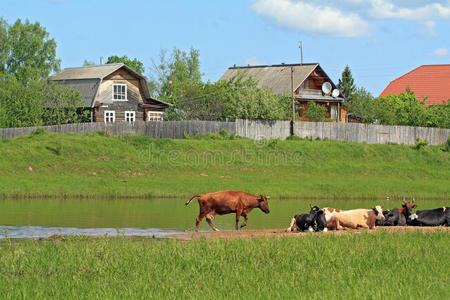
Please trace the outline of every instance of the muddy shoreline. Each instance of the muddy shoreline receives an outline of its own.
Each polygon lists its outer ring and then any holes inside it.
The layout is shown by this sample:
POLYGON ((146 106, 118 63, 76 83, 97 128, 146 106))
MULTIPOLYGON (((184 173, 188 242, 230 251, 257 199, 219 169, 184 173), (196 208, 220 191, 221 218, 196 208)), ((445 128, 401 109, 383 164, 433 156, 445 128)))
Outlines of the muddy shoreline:
POLYGON ((211 240, 219 240, 226 239, 224 240, 250 238, 279 238, 283 237, 300 238, 309 235, 335 235, 354 234, 369 233, 383 231, 398 233, 417 231, 423 232, 423 233, 439 231, 450 233, 450 227, 444 227, 440 226, 436 227, 417 227, 407 226, 385 227, 379 226, 372 230, 364 229, 351 229, 339 231, 317 232, 309 233, 311 232, 293 232, 289 233, 284 229, 268 229, 231 231, 205 232, 190 232, 181 234, 167 235, 164 237, 185 240, 198 240, 202 239, 211 240))

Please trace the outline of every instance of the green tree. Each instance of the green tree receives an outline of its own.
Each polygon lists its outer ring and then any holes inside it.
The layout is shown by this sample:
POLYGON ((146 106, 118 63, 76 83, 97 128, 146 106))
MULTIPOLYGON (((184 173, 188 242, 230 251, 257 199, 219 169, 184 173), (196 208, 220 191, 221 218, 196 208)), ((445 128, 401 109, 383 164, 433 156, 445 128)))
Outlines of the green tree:
POLYGON ((86 116, 81 112, 77 111, 83 104, 79 92, 42 80, 40 81, 34 80, 27 83, 26 85, 18 80, 13 76, 0 79, 0 127, 21 127, 73 123, 82 121, 86 116))
POLYGON ((84 104, 79 91, 74 90, 57 84, 53 82, 50 82, 44 85, 45 93, 44 97, 42 99, 42 105, 44 108, 42 112, 42 122, 46 125, 53 125, 71 123, 76 123, 88 120, 89 111, 82 108, 84 104))
POLYGON ((257 82, 251 79, 247 79, 244 73, 240 74, 233 79, 221 81, 214 83, 203 83, 200 68, 199 51, 192 48, 187 52, 174 48, 169 56, 165 50, 161 51, 158 61, 153 63, 152 78, 150 86, 154 88, 157 97, 175 105, 166 110, 166 119, 173 120, 189 119, 216 120, 235 119, 239 118, 248 119, 285 120, 289 118, 290 101, 288 97, 274 95, 271 90, 258 88, 257 82))
POLYGON ((354 83, 354 79, 352 75, 351 71, 348 65, 347 64, 342 74, 340 79, 339 79, 337 87, 343 94, 346 100, 346 103, 351 103, 353 98, 353 96, 356 91, 356 87, 354 83))
POLYGON ((12 26, 0 18, 0 74, 13 76, 19 81, 26 84, 35 80, 39 80, 47 78, 52 71, 58 71, 60 67, 60 60, 56 58, 56 41, 49 38, 49 33, 37 22, 33 24, 27 20, 23 23, 19 18, 12 26))
POLYGON ((329 119, 327 115, 327 108, 323 105, 318 104, 312 101, 309 101, 308 104, 307 109, 304 113, 304 117, 308 119, 309 121, 322 122, 329 121, 329 119))
POLYGON ((374 102, 374 116, 377 122, 381 124, 388 125, 421 126, 427 126, 426 117, 426 109, 424 103, 418 99, 411 91, 407 91, 398 95, 391 94, 385 97, 379 97, 374 102))
POLYGON ((183 101, 201 96, 201 90, 203 86, 202 75, 200 71, 199 50, 191 48, 189 53, 176 48, 175 47, 169 57, 164 49, 160 53, 158 62, 153 62, 152 76, 151 79, 154 90, 160 98, 176 105, 179 101, 183 101))
POLYGON ((435 105, 427 107, 426 112, 426 126, 432 127, 449 128, 450 128, 450 101, 447 102, 443 101, 444 102, 440 105, 435 105))
POLYGON ((354 94, 350 103, 346 102, 345 107, 347 111, 347 115, 355 117, 359 119, 364 123, 372 123, 376 121, 375 114, 374 99, 370 92, 368 92, 365 88, 357 88, 354 94))
POLYGON ((120 57, 115 55, 111 56, 109 56, 107 60, 107 64, 116 63, 123 63, 134 70, 138 73, 142 75, 143 75, 145 71, 144 64, 136 58, 133 59, 129 58, 125 55, 120 57))
POLYGON ((41 118, 43 110, 42 101, 44 93, 44 90, 41 82, 35 80, 30 82, 26 85, 13 76, 10 76, 5 78, 0 79, 0 111, 2 112, 0 115, 0 123, 1 127, 16 127, 35 126, 42 125, 42 118, 41 118))

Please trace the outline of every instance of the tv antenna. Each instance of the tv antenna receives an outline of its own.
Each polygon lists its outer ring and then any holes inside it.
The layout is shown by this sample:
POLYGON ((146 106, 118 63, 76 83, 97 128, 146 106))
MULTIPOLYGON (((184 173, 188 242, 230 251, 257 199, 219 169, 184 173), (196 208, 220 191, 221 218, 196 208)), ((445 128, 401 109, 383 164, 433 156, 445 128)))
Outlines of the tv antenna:
POLYGON ((300 41, 299 44, 300 53, 301 63, 299 64, 303 65, 303 54, 302 45, 302 41, 300 41))

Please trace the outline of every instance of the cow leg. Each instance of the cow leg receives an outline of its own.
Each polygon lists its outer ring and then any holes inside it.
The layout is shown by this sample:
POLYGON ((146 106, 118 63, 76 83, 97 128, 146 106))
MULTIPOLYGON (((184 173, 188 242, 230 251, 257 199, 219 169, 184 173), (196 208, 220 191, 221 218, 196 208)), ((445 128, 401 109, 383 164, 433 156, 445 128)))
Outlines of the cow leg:
POLYGON ((218 229, 213 225, 212 220, 215 217, 211 215, 207 215, 206 218, 206 220, 210 227, 215 231, 219 231, 219 229, 218 229))
POLYGON ((201 213, 196 219, 195 231, 198 232, 199 230, 199 224, 203 218, 204 217, 201 213))
POLYGON ((203 219, 203 217, 206 215, 202 213, 201 212, 195 220, 195 231, 198 232, 198 227, 200 223, 203 219))
POLYGON ((286 232, 290 232, 295 231, 295 227, 293 226, 295 226, 295 222, 296 222, 295 218, 292 218, 289 226, 286 230, 286 232))
POLYGON ((245 219, 244 222, 240 227, 241 228, 246 226, 247 224, 248 217, 247 214, 243 213, 242 214, 242 215, 244 218, 245 219))
POLYGON ((358 226, 358 225, 366 229, 371 229, 371 227, 365 223, 361 223, 361 224, 356 225, 358 226))
POLYGON ((236 212, 236 216, 235 229, 238 230, 239 230, 239 221, 241 214, 240 212, 236 212))

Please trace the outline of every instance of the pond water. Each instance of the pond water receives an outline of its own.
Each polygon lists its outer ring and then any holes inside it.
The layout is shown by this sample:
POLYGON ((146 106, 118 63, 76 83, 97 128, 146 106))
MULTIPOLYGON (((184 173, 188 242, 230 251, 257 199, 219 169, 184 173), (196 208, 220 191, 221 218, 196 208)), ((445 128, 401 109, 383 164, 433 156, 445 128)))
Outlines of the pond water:
MULTIPOLYGON (((109 235, 161 236, 193 230, 198 212, 198 205, 195 201, 188 206, 184 205, 186 199, 127 199, 114 200, 96 199, 32 199, 28 200, 6 199, 0 200, 0 239, 7 237, 46 237, 57 234, 109 235)), ((271 213, 267 215, 258 209, 254 209, 249 215, 248 229, 284 228, 288 226, 290 219, 293 215, 309 211, 310 204, 322 207, 329 206, 343 209, 364 208, 369 208, 375 205, 381 205, 385 208, 399 207, 401 201, 393 200, 389 201, 385 200, 287 200, 270 199, 269 204, 271 213)), ((234 230, 234 214, 222 216, 216 216, 214 223, 221 230, 234 230)), ((435 208, 450 204, 449 200, 419 200, 415 202, 419 209, 435 208)), ((200 230, 211 230, 203 219, 200 230)))

